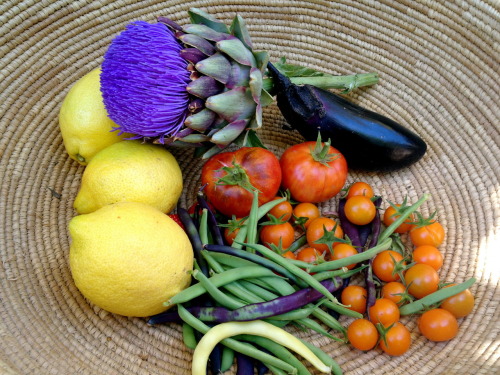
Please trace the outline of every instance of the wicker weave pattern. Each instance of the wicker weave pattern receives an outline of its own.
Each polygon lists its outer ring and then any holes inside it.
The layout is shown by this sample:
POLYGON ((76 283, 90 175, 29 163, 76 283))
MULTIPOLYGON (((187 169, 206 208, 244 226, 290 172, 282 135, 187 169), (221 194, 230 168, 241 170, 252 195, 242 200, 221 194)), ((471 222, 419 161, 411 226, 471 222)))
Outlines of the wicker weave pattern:
MULTIPOLYGON (((440 275, 442 280, 460 282, 473 276, 479 280, 472 289, 477 301, 474 313, 460 322, 460 335, 450 343, 432 344, 419 335, 414 318, 406 320, 415 344, 404 357, 391 358, 376 351, 362 353, 314 334, 296 332, 335 356, 346 374, 500 374, 499 258, 500 240, 500 91, 498 87, 500 64, 500 6, 497 0, 415 1, 406 0, 270 1, 251 0, 191 1, 31 1, 5 0, 0 3, 0 315, 0 374, 189 374, 191 354, 182 344, 180 329, 177 325, 150 327, 143 320, 116 316, 89 305, 74 286, 69 270, 67 221, 76 214, 71 207, 84 169, 66 156, 57 124, 59 106, 72 83, 98 65, 109 42, 129 22, 140 19, 153 22, 158 15, 167 15, 182 24, 187 22, 187 9, 193 6, 203 8, 227 23, 238 12, 246 19, 256 48, 269 51, 273 60, 285 55, 289 61, 338 74, 377 71, 381 78, 379 85, 351 93, 352 100, 385 114, 417 131, 428 143, 430 149, 422 161, 406 170, 384 175, 351 172, 350 181, 362 179, 374 185, 375 189, 387 199, 400 200, 407 194, 411 201, 428 191, 433 197, 423 210, 427 214, 437 209, 448 234, 442 249, 446 260, 440 275)), ((275 105, 265 109, 262 139, 277 154, 302 139, 296 132, 282 132, 284 121, 275 105)), ((200 162, 184 151, 173 150, 184 171, 186 189, 180 204, 190 205, 199 182, 200 162)), ((335 209, 333 201, 322 204, 324 212, 335 209)))

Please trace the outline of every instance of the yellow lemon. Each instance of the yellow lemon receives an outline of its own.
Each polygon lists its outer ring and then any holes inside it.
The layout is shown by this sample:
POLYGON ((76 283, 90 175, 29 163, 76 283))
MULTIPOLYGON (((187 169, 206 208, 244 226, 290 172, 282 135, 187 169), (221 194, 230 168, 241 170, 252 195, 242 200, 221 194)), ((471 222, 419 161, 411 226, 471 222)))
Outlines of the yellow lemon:
POLYGON ((182 173, 174 156, 162 146, 130 140, 126 140, 109 146, 96 154, 87 166, 83 174, 80 189, 74 201, 74 207, 78 213, 83 214, 92 212, 106 205, 124 201, 145 203, 153 206, 165 213, 172 211, 175 207, 182 192, 183 186, 182 173))
POLYGON ((140 203, 124 202, 106 206, 92 213, 73 217, 68 225, 71 238, 70 257, 70 268, 76 286, 89 301, 107 311, 126 316, 144 317, 159 313, 169 308, 162 304, 189 285, 191 277, 190 272, 193 267, 193 249, 187 236, 181 227, 165 214, 151 206, 140 203))
POLYGON ((87 74, 76 82, 69 91, 62 103, 59 114, 59 124, 65 148, 70 157, 83 165, 87 164, 97 152, 114 143, 121 141, 125 138, 130 137, 130 134, 124 133, 119 135, 118 131, 111 131, 118 126, 109 118, 104 105, 100 89, 100 69, 98 68, 87 74))

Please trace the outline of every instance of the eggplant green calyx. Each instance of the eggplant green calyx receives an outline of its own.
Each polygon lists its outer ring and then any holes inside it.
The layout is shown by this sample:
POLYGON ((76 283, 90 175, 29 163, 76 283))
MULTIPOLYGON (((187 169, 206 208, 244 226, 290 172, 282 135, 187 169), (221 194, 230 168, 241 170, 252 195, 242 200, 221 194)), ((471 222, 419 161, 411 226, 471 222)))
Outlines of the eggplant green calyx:
POLYGON ((330 167, 329 163, 330 163, 340 157, 340 153, 330 153, 331 147, 331 143, 330 139, 326 142, 322 143, 321 135, 318 131, 318 137, 315 146, 313 150, 311 150, 311 154, 314 160, 326 166, 326 167, 330 167))
POLYGON ((233 161, 231 166, 224 166, 217 171, 223 171, 227 173, 217 181, 216 185, 234 185, 239 186, 245 189, 251 193, 259 190, 254 187, 251 183, 248 175, 244 169, 238 164, 233 161))

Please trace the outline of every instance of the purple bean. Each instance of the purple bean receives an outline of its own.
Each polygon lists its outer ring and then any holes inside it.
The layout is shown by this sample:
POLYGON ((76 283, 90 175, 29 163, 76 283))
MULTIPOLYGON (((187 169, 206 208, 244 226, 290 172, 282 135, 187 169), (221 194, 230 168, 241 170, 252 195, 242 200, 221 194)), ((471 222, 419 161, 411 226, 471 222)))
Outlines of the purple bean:
POLYGON ((189 214, 188 211, 183 208, 177 207, 177 213, 181 221, 185 228, 186 233, 192 245, 195 258, 201 270, 205 276, 209 277, 209 271, 207 263, 201 252, 203 249, 203 244, 200 238, 198 230, 193 220, 189 214))
POLYGON ((216 244, 220 245, 224 245, 224 241, 216 218, 214 213, 204 197, 203 193, 200 191, 197 195, 197 199, 198 203, 203 210, 204 207, 207 211, 208 217, 209 229, 216 244))
MULTIPOLYGON (((373 259, 369 259, 368 266, 365 271, 365 280, 367 292, 367 308, 371 307, 375 304, 376 300, 376 288, 373 277, 373 271, 372 267, 373 259)), ((380 233, 381 227, 381 218, 379 213, 379 209, 382 202, 382 198, 378 197, 374 202, 377 209, 377 213, 374 219, 371 224, 372 228, 372 236, 369 244, 368 249, 373 247, 377 245, 380 233)))
POLYGON ((249 357, 245 355, 240 353, 236 353, 236 358, 237 368, 236 375, 253 375, 254 373, 254 365, 253 360, 249 357))
POLYGON ((340 222, 340 225, 343 230, 345 234, 350 240, 355 248, 360 252, 362 251, 362 243, 359 236, 359 230, 357 226, 349 221, 346 217, 344 207, 345 207, 346 199, 342 197, 339 201, 338 214, 340 222))

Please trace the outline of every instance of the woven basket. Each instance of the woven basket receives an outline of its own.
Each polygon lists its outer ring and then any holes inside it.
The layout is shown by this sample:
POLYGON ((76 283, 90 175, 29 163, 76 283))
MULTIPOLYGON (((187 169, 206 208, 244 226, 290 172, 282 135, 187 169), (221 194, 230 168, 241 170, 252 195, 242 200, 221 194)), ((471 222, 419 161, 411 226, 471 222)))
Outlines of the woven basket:
MULTIPOLYGON (((192 352, 183 347, 179 325, 148 326, 144 319, 120 317, 106 312, 86 302, 73 283, 68 264, 69 237, 66 223, 76 214, 72 207, 84 168, 71 160, 65 152, 57 121, 59 107, 71 84, 98 65, 112 37, 133 20, 153 21, 162 14, 183 24, 188 22, 187 9, 198 6, 227 23, 239 12, 247 21, 256 50, 269 50, 273 62, 285 55, 288 61, 336 74, 376 71, 381 76, 379 85, 350 93, 351 100, 388 116, 416 131, 428 142, 429 150, 420 162, 402 171, 384 174, 350 172, 349 181, 365 180, 387 199, 399 201, 407 194, 411 202, 428 191, 433 196, 421 210, 427 214, 436 210, 448 234, 441 248, 446 260, 439 277, 445 281, 461 282, 473 276, 479 281, 471 288, 477 300, 473 314, 460 320, 459 336, 447 343, 432 343, 419 334, 414 317, 403 320, 412 333, 413 345, 404 356, 392 358, 376 350, 364 353, 316 334, 298 333, 333 356, 347 374, 500 374, 499 263, 500 238, 499 121, 500 6, 497 0, 413 1, 408 0, 268 1, 258 0, 182 1, 64 1, 4 0, 0 5, 0 259, 0 374, 189 374, 192 352)), ((276 106, 266 107, 261 137, 269 148, 279 155, 287 146, 303 140, 297 132, 281 130, 285 122, 276 106)), ((180 203, 185 207, 191 204, 198 185, 201 162, 185 151, 173 150, 185 174, 185 190, 180 203)), ((322 210, 334 209, 333 201, 322 204, 322 210)))

